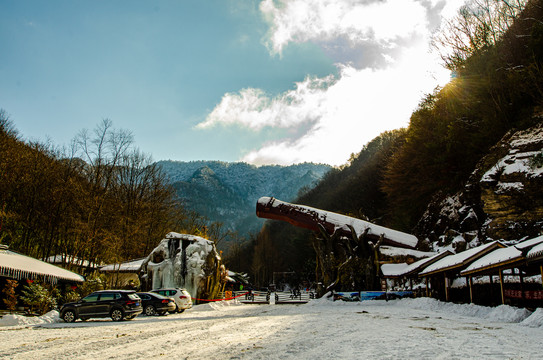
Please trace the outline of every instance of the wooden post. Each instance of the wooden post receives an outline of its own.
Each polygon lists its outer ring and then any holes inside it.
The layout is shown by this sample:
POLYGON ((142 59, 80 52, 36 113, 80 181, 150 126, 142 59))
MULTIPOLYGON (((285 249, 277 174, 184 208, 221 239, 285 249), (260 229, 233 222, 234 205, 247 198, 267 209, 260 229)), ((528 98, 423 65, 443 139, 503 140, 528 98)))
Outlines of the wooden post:
POLYGON ((473 298, 472 281, 472 277, 470 276, 468 276, 466 277, 469 287, 470 303, 473 303, 473 298))
POLYGON ((499 272, 499 276, 500 284, 501 294, 502 304, 505 304, 505 297, 504 286, 503 273, 503 269, 500 269, 499 272))
POLYGON ((448 278, 445 272, 444 274, 445 290, 445 296, 447 303, 449 300, 449 289, 448 278))
POLYGON ((522 305, 525 306, 526 306, 525 292, 524 280, 524 276, 521 269, 519 267, 518 271, 519 269, 520 286, 521 290, 521 297, 522 305))
MULTIPOLYGON (((426 297, 429 297, 430 296, 429 289, 429 280, 428 276, 425 277, 426 291, 426 297)), ((542 273, 542 279, 543 277, 543 271, 542 273)))
POLYGON ((490 287, 490 298, 492 302, 493 300, 492 301, 493 297, 493 275, 492 274, 490 275, 489 276, 490 283, 489 281, 490 287))

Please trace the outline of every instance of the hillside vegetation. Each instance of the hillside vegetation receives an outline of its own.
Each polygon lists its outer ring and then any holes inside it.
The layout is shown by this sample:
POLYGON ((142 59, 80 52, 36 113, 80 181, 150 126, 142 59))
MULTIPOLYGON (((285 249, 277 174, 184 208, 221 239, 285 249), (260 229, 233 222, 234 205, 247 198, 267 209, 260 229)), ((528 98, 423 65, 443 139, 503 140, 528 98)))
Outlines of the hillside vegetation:
POLYGON ((22 141, 5 111, 0 112, 0 243, 8 245, 11 249, 36 258, 43 258, 59 254, 67 254, 99 264, 115 262, 147 256, 165 234, 173 229, 197 234, 203 225, 201 219, 185 212, 175 201, 174 194, 159 167, 146 156, 133 147, 131 133, 113 129, 110 120, 105 120, 92 131, 82 131, 75 139, 70 149, 56 149, 51 145, 22 141))
POLYGON ((218 243, 220 249, 227 250, 240 237, 245 237, 252 232, 258 232, 264 221, 255 216, 255 202, 262 196, 272 196, 282 199, 291 200, 297 197, 299 193, 311 188, 331 169, 330 165, 305 163, 288 166, 256 166, 241 162, 229 163, 218 161, 193 161, 189 162, 167 161, 159 161, 158 164, 166 175, 175 191, 177 200, 188 210, 193 211, 207 218, 209 222, 221 223, 228 235, 218 243))
MULTIPOLYGON (((463 188, 477 164, 508 131, 525 129, 538 123, 543 90, 543 1, 485 1, 471 2, 471 7, 464 7, 436 39, 436 46, 440 49, 445 65, 455 74, 448 85, 423 98, 416 111, 412 114, 408 128, 381 134, 369 143, 342 168, 331 171, 315 188, 298 198, 295 202, 357 217, 400 230, 412 232, 432 200, 443 199, 463 188)), ((285 223, 267 222, 260 233, 239 253, 246 257, 253 253, 252 262, 231 258, 232 263, 259 279, 273 271, 295 271, 302 275, 314 257, 310 239, 312 234, 285 223), (258 248, 266 248, 271 241, 277 250, 274 258, 266 261, 273 269, 262 269, 258 248), (283 258, 296 258, 296 262, 283 262, 283 258)))

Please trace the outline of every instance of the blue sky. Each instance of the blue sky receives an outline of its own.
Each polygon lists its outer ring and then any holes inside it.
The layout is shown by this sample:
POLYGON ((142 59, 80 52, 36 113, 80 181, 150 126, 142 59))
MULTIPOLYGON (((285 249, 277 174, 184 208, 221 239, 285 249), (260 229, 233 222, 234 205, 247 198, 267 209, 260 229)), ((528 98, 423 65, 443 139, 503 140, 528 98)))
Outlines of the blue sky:
POLYGON ((112 119, 114 127, 129 130, 134 134, 135 145, 155 159, 245 161, 257 164, 275 163, 286 164, 310 161, 340 165, 380 132, 407 125, 409 116, 423 95, 445 81, 447 76, 436 64, 435 56, 428 54, 429 34, 436 29, 442 16, 454 12, 460 1, 424 0, 355 1, 351 0, 280 0, 118 1, 0 0, 0 79, 0 108, 6 110, 23 139, 50 141, 57 145, 67 144, 81 129, 92 129, 104 118, 112 119), (383 109, 385 102, 399 104, 392 109, 383 109))

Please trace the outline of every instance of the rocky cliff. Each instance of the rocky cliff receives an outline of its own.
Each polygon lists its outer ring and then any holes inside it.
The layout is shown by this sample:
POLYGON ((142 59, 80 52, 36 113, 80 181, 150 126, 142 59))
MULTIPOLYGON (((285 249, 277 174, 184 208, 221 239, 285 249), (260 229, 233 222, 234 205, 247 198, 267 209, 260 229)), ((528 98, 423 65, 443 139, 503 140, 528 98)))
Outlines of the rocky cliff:
POLYGON ((423 248, 436 250, 440 248, 452 248, 456 250, 462 250, 468 246, 493 239, 516 240, 539 235, 543 230, 543 122, 543 116, 539 115, 539 125, 520 131, 511 131, 503 137, 477 165, 463 190, 451 196, 437 194, 418 224, 414 232, 424 241, 423 248))

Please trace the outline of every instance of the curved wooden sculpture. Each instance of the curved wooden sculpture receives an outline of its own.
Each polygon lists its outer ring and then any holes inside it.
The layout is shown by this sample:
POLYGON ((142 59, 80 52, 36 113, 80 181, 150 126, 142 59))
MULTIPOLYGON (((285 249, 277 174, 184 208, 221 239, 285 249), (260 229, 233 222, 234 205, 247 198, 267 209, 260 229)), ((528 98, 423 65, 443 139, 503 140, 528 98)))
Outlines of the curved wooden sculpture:
POLYGON ((380 245, 385 244, 398 247, 409 248, 415 248, 419 240, 415 236, 387 228, 362 220, 343 215, 306 206, 288 203, 271 197, 262 197, 257 201, 256 210, 257 216, 262 218, 285 221, 293 225, 314 231, 317 235, 313 243, 317 256, 317 270, 320 274, 326 291, 332 290, 342 283, 368 290, 375 290, 379 288, 378 275, 378 256, 377 252, 380 245))
POLYGON ((418 239, 413 235, 376 225, 366 221, 343 215, 306 206, 288 203, 271 197, 261 197, 258 201, 256 207, 256 216, 263 218, 286 221, 296 226, 316 231, 321 231, 319 225, 323 228, 327 234, 331 236, 336 233, 341 236, 352 237, 353 228, 358 235, 367 232, 366 237, 370 240, 375 243, 382 237, 383 244, 400 247, 414 249, 418 243, 418 239))

